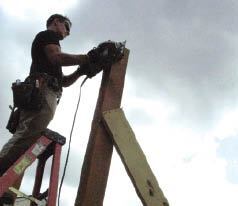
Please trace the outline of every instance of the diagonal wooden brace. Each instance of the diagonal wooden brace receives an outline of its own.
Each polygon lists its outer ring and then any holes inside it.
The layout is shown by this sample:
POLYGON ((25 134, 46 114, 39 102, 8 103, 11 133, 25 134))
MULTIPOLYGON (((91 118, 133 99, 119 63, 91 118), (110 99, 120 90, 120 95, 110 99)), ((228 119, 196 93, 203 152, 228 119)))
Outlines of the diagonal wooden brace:
POLYGON ((112 138, 117 151, 134 186, 138 195, 142 202, 144 206, 169 206, 168 202, 159 186, 159 185, 156 179, 139 144, 137 141, 134 133, 128 122, 122 109, 114 109, 103 113, 106 128, 111 137, 112 138))

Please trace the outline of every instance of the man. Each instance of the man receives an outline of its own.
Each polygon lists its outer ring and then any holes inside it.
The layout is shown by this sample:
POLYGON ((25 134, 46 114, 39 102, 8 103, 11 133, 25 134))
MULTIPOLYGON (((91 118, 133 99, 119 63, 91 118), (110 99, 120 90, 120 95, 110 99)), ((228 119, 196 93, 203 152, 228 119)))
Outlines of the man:
POLYGON ((59 42, 70 34, 71 22, 68 18, 59 14, 55 14, 50 16, 46 24, 47 30, 38 33, 33 41, 31 50, 32 62, 30 70, 30 81, 36 82, 40 88, 42 96, 42 104, 40 110, 29 110, 25 109, 21 110, 19 124, 11 139, 4 145, 0 153, 0 176, 17 160, 19 156, 25 152, 37 139, 47 126, 52 119, 54 115, 58 100, 60 97, 62 91, 62 87, 67 87, 73 84, 80 76, 85 75, 93 76, 98 72, 92 71, 92 67, 84 66, 89 64, 92 59, 91 55, 79 55, 63 53, 59 42), (62 70, 62 66, 71 66, 73 65, 81 65, 75 72, 67 76, 63 75, 62 70))

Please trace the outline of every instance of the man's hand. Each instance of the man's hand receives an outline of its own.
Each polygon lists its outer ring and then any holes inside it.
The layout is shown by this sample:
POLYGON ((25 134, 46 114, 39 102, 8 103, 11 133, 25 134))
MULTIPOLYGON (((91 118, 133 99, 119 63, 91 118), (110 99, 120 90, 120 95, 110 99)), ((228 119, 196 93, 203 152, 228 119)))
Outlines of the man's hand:
POLYGON ((91 63, 95 63, 94 64, 99 62, 100 60, 100 53, 98 49, 99 48, 94 48, 87 53, 87 54, 89 58, 89 62, 91 63))
POLYGON ((95 76, 97 74, 102 71, 102 67, 96 66, 98 65, 91 63, 87 63, 89 64, 84 64, 78 67, 78 69, 77 69, 79 73, 83 75, 87 75, 87 77, 91 78, 95 76))

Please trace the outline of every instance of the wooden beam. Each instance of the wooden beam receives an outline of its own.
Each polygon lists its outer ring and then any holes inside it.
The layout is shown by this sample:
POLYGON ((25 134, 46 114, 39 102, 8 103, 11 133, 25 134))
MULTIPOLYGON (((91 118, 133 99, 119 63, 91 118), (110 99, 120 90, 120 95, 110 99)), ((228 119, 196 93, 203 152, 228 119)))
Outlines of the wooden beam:
POLYGON ((159 185, 151 169, 141 148, 137 141, 134 133, 128 122, 122 109, 116 109, 104 112, 103 114, 106 127, 113 141, 118 153, 133 184, 139 197, 141 200, 144 206, 169 206, 168 202, 159 186, 159 185))
POLYGON ((129 53, 129 49, 125 49, 125 55, 123 59, 118 63, 113 65, 110 70, 105 70, 103 73, 99 95, 92 123, 90 136, 85 156, 81 173, 80 186, 79 184, 78 193, 75 202, 75 206, 102 206, 106 187, 111 160, 113 149, 113 145, 111 140, 102 122, 102 112, 113 109, 120 108, 122 95, 123 92, 125 76, 129 53))

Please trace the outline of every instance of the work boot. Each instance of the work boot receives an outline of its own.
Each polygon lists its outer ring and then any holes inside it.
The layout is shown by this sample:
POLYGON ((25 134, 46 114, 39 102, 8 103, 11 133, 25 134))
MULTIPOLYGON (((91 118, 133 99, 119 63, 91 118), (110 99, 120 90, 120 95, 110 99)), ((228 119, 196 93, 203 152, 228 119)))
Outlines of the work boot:
POLYGON ((0 197, 0 206, 13 206, 14 202, 14 197, 12 195, 8 193, 4 193, 2 197, 0 197))

